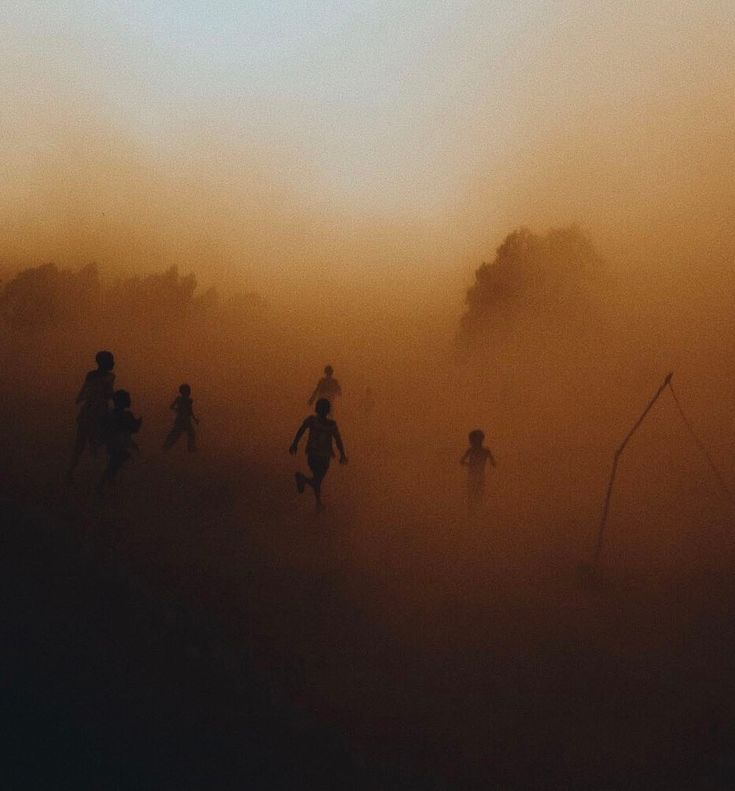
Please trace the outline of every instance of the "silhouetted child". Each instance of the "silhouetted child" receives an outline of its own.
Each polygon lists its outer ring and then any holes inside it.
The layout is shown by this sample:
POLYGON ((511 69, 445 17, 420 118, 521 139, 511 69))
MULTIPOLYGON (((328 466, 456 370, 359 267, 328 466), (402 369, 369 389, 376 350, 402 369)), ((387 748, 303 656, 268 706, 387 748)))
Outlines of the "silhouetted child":
POLYGON ((184 432, 187 436, 187 447, 190 452, 196 451, 196 436, 192 421, 198 424, 200 420, 193 414, 193 401, 190 396, 192 388, 187 384, 182 384, 179 388, 179 395, 169 407, 176 412, 174 424, 165 441, 163 446, 165 450, 172 448, 184 432))
POLYGON ((482 445, 486 436, 480 429, 472 430, 468 435, 470 446, 461 458, 460 463, 468 468, 467 490, 468 504, 471 510, 477 507, 482 501, 484 493, 486 462, 490 461, 493 467, 497 466, 495 460, 490 450, 482 445))
POLYGON ((328 471, 331 459, 334 455, 332 444, 333 439, 340 453, 339 463, 344 464, 348 463, 341 437, 336 422, 328 417, 331 406, 329 401, 325 398, 321 398, 316 402, 315 413, 306 418, 297 432, 289 451, 294 456, 298 450, 298 444, 303 434, 308 430, 308 436, 306 448, 307 462, 313 476, 309 479, 299 471, 295 475, 298 492, 303 493, 305 486, 311 486, 315 493, 317 510, 322 510, 321 495, 321 484, 328 471))
POLYGON ((327 365, 324 369, 325 376, 320 379, 315 388, 307 403, 311 405, 318 399, 325 399, 330 402, 330 406, 334 404, 335 398, 342 395, 341 387, 337 379, 333 377, 333 366, 327 365))
POLYGON ((102 424, 109 408, 108 403, 112 397, 115 377, 112 371, 114 367, 114 355, 108 351, 101 351, 96 354, 97 369, 87 373, 75 402, 82 405, 77 418, 77 432, 67 477, 71 481, 74 470, 78 464, 85 447, 89 446, 94 456, 103 442, 102 431, 102 424))
POLYGON ((142 423, 142 418, 135 418, 130 410, 131 402, 130 394, 124 390, 117 390, 113 396, 113 410, 106 415, 103 421, 103 434, 108 456, 108 462, 104 472, 97 486, 98 493, 102 494, 106 485, 115 485, 117 474, 122 466, 131 456, 131 450, 139 450, 131 436, 138 432, 142 423))

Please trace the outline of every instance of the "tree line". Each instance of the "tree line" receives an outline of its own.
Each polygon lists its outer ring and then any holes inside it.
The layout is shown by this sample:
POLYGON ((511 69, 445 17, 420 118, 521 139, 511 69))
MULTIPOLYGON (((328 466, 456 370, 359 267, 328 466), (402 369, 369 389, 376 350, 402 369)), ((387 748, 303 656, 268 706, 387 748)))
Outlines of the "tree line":
POLYGON ((233 293, 224 297, 213 287, 198 293, 196 276, 192 273, 183 276, 175 265, 161 272, 118 279, 107 284, 103 283, 98 266, 95 262, 76 270, 62 268, 53 263, 22 269, 0 287, 0 320, 11 328, 28 331, 60 328, 71 325, 95 324, 101 321, 127 324, 133 321, 143 327, 169 326, 173 323, 218 320, 231 324, 260 318, 265 310, 264 302, 258 294, 250 292, 233 293))

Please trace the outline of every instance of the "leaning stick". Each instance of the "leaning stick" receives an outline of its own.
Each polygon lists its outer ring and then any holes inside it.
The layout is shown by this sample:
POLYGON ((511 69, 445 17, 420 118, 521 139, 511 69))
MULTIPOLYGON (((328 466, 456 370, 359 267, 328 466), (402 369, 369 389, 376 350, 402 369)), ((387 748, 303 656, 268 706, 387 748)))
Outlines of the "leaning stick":
POLYGON ((619 460, 622 453, 627 444, 663 392, 671 383, 673 372, 670 372, 658 389, 638 419, 615 452, 600 523, 598 530, 597 540, 593 558, 593 567, 596 567, 602 550, 605 530, 607 522, 610 503, 619 460))
POLYGON ((724 495, 731 506, 735 505, 735 498, 732 493, 719 469, 715 463, 712 457, 699 437, 690 421, 684 411, 680 401, 672 385, 670 383, 669 388, 679 414, 691 437, 710 467, 715 478, 719 484, 724 495))

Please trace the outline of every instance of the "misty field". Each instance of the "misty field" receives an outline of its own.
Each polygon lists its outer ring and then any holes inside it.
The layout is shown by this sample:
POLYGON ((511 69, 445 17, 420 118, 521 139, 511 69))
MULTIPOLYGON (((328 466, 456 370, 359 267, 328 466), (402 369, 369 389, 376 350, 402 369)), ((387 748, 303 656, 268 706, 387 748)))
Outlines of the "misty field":
MULTIPOLYGON (((575 342, 542 346, 548 323, 491 351, 458 354, 445 324, 430 315, 396 322, 354 317, 338 335, 334 358, 322 359, 320 332, 282 317, 224 321, 221 314, 178 314, 156 324, 99 321, 91 331, 66 319, 54 328, 17 326, 5 336, 2 430, 4 761, 5 786, 23 788, 725 788, 735 775, 732 674, 735 605, 733 511, 670 403, 663 398, 626 451, 615 489, 598 585, 584 585, 579 568, 591 558, 612 452, 658 383, 643 352, 625 377, 615 368, 639 330, 574 324, 575 342), (98 346, 115 348, 117 382, 132 391, 134 412, 144 416, 140 455, 122 470, 118 487, 98 499, 93 490, 104 460, 85 454, 72 486, 63 483, 74 431, 74 394, 98 346), (294 488, 293 473, 304 461, 286 454, 315 378, 325 361, 333 362, 346 393, 336 412, 351 463, 330 469, 322 515, 294 488), (463 472, 457 463, 473 426, 483 425, 499 465, 490 474, 483 512, 467 517, 463 472), (201 422, 199 453, 160 450, 170 422, 167 406, 182 379, 190 381, 201 422), (359 398, 368 383, 375 387, 376 413, 363 414, 359 398), (589 355, 578 345, 581 332, 606 354, 589 355)), ((680 390, 727 476, 727 412, 706 411, 718 382, 698 390, 690 373, 680 390)))
MULTIPOLYGON (((168 2, 0 2, 0 641, 0 791, 428 789, 522 791, 735 790, 735 163, 735 3, 721 0, 563 0, 323 0, 168 2), (334 457, 325 480, 323 513, 304 482, 308 458, 288 453, 328 365, 342 387, 333 409, 349 462, 334 457), (614 454, 669 372, 674 374, 620 455, 613 489, 608 489, 614 454), (107 445, 74 465, 75 437, 107 445), (133 436, 139 447, 111 486, 109 473, 127 456, 133 436)), ((311 469, 320 474, 329 458, 326 445, 311 469)), ((337 436, 321 414, 322 439, 337 436)))

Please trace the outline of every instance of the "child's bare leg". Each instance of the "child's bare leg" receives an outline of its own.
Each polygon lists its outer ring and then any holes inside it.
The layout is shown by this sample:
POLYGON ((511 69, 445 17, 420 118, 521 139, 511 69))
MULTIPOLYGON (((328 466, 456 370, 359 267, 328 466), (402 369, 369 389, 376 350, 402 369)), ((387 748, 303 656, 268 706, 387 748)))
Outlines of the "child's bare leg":
POLYGON ((326 474, 326 469, 320 464, 310 465, 314 476, 307 482, 312 488, 314 492, 317 506, 320 510, 322 506, 321 495, 321 488, 322 482, 326 474))
POLYGON ((315 487, 315 481, 314 477, 309 478, 302 474, 301 477, 302 479, 304 484, 310 486, 313 490, 315 487))
POLYGON ((301 494, 306 486, 311 487, 314 491, 318 504, 320 501, 320 496, 321 478, 319 478, 315 475, 310 478, 299 472, 300 473, 296 473, 296 480, 298 489, 301 494))
POLYGON ((181 433, 180 429, 173 427, 167 436, 164 442, 163 449, 168 450, 172 448, 175 445, 179 438, 181 433))
POLYGON ((193 427, 189 427, 187 430, 187 448, 189 452, 193 452, 197 450, 196 443, 196 436, 195 431, 193 427))
POLYGON ((98 491, 101 493, 106 485, 115 485, 117 474, 127 459, 130 457, 128 453, 117 453, 110 456, 109 460, 102 477, 98 485, 98 491))
POLYGON ((321 457, 315 456, 308 456, 308 465, 312 473, 312 477, 308 477, 299 472, 295 475, 298 491, 301 493, 307 485, 311 487, 315 495, 318 510, 322 509, 321 498, 321 484, 328 468, 329 461, 324 462, 321 457))
POLYGON ((324 476, 319 476, 315 475, 312 481, 311 485, 314 491, 316 502, 318 507, 322 506, 321 499, 321 484, 324 476))
POLYGON ((74 471, 78 465, 87 442, 86 433, 79 429, 78 430, 75 439, 70 462, 67 472, 67 480, 71 481, 74 471))
POLYGON ((468 513, 472 516, 476 515, 481 511, 484 497, 484 481, 481 479, 474 480, 474 479, 469 482, 467 497, 468 513))

